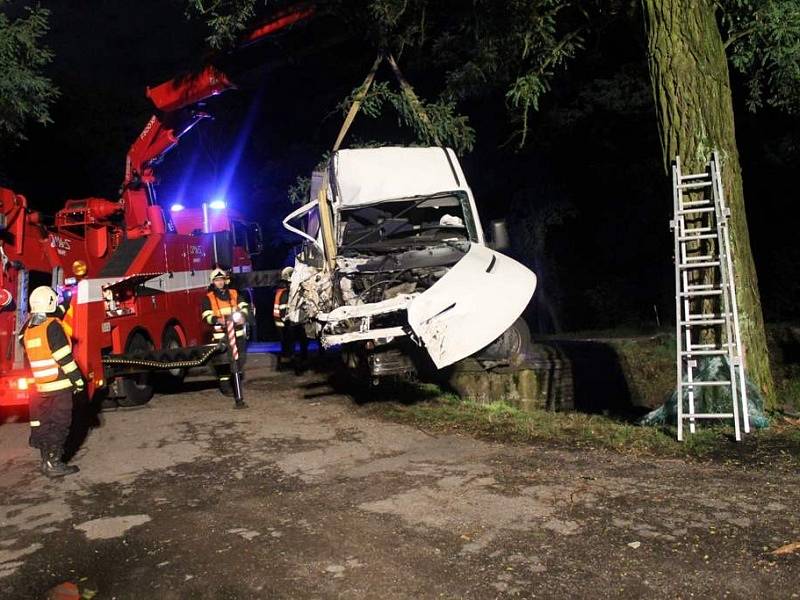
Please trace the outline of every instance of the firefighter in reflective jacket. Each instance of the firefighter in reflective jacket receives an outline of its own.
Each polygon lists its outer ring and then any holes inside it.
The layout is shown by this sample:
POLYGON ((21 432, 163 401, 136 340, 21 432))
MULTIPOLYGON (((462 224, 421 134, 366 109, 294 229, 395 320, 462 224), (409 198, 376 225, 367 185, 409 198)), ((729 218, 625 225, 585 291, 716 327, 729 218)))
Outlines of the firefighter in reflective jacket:
MULTIPOLYGON (((216 268, 211 271, 209 290, 202 302, 201 319, 213 327, 212 336, 213 341, 227 341, 226 320, 233 320, 237 347, 239 358, 238 365, 242 374, 246 360, 246 332, 245 327, 249 311, 249 304, 239 295, 238 291, 228 286, 229 279, 226 271, 220 268, 216 268)), ((217 358, 213 363, 222 392, 228 394, 232 391, 230 380, 231 375, 227 357, 217 358)))
POLYGON ((281 272, 281 281, 276 285, 273 308, 273 320, 281 338, 281 352, 279 356, 277 365, 278 371, 293 364, 296 374, 300 374, 306 365, 308 356, 308 342, 303 325, 291 322, 287 318, 290 281, 293 274, 293 267, 285 267, 281 272), (295 355, 297 342, 300 346, 300 356, 295 355))
POLYGON ((54 290, 45 285, 35 289, 29 297, 31 316, 20 336, 29 361, 38 394, 31 397, 29 410, 31 427, 30 444, 41 451, 41 472, 49 477, 58 477, 77 472, 79 467, 66 465, 62 458, 72 419, 73 394, 84 390, 84 380, 73 357, 71 343, 58 316, 57 306, 58 298, 54 290))

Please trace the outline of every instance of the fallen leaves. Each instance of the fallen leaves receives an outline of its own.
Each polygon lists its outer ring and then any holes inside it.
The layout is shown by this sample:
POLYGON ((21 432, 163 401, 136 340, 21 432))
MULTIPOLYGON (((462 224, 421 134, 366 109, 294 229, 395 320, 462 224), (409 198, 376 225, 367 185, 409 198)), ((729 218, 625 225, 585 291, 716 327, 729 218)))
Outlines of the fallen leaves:
POLYGON ((796 541, 782 546, 772 551, 771 554, 776 555, 784 555, 793 553, 800 550, 800 541, 796 541))

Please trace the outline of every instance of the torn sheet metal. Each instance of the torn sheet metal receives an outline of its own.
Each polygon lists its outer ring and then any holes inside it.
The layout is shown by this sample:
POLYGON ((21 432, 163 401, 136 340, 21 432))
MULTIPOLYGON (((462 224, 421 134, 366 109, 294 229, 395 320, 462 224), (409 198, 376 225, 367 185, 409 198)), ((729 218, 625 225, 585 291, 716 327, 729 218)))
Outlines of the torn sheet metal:
POLYGON ((415 296, 411 294, 401 294, 384 301, 374 303, 340 306, 328 313, 319 313, 316 318, 320 321, 331 322, 336 322, 353 318, 360 318, 404 310, 415 296))
POLYGON ((322 338, 323 346, 326 347, 358 341, 379 339, 388 342, 395 338, 407 335, 407 331, 402 327, 392 327, 388 328, 375 329, 363 332, 352 332, 335 335, 327 335, 322 338))

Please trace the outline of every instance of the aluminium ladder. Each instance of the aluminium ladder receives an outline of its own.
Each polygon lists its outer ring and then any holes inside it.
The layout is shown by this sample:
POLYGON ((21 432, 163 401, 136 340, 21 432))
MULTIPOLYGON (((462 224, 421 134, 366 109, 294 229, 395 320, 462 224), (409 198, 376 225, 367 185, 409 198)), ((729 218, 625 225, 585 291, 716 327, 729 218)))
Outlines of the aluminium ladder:
POLYGON ((684 175, 681 171, 680 157, 676 157, 672 170, 673 178, 674 217, 670 224, 674 235, 676 303, 677 413, 678 440, 683 441, 684 420, 688 420, 690 432, 695 433, 697 419, 733 419, 736 441, 741 439, 739 410, 745 433, 750 431, 743 358, 728 226, 730 211, 724 200, 718 153, 714 151, 705 173, 684 175), (729 389, 732 412, 695 412, 695 396, 702 385, 729 389), (701 362, 723 356, 727 359, 727 378, 715 380, 697 380, 695 371, 701 362), (688 396, 688 413, 684 408, 684 396, 688 396))

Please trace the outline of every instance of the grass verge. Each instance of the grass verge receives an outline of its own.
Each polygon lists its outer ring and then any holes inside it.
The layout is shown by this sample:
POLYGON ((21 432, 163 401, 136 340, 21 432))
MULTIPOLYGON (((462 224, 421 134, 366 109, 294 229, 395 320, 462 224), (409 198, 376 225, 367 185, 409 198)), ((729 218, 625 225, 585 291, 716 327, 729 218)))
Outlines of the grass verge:
POLYGON ((606 449, 630 455, 711 460, 742 466, 776 466, 780 463, 790 467, 800 465, 800 421, 782 419, 766 430, 753 431, 739 443, 735 442, 732 428, 700 426, 696 434, 687 433, 685 442, 677 442, 675 428, 642 427, 603 416, 578 413, 558 413, 541 410, 524 412, 503 402, 483 404, 462 400, 452 394, 441 394, 434 397, 428 392, 428 399, 421 402, 386 401, 370 403, 366 409, 377 416, 412 425, 427 431, 462 432, 493 440, 520 443, 533 443, 563 448, 606 449))

